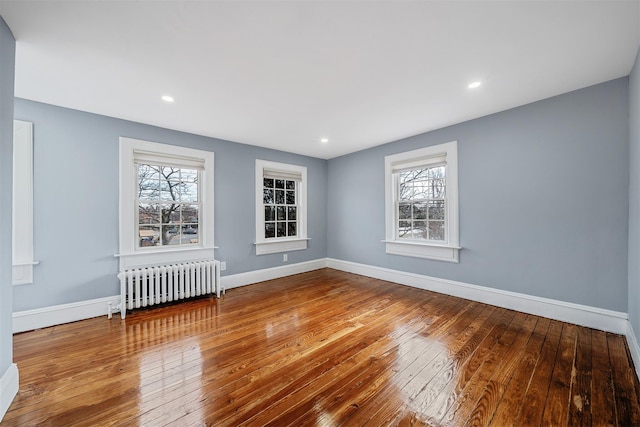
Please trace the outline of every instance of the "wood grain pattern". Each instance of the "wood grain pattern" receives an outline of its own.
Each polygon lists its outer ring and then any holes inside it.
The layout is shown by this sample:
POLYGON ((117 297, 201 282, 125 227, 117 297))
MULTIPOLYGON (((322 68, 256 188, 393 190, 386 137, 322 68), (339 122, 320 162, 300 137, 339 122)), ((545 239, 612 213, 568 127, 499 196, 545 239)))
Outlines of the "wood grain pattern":
POLYGON ((222 299, 206 298, 131 313, 125 320, 97 318, 14 335, 14 358, 20 370, 20 390, 1 426, 175 426, 215 425, 220 426, 324 426, 437 425, 441 426, 528 425, 640 425, 640 389, 624 337, 462 299, 328 269, 324 269, 230 290, 222 299))

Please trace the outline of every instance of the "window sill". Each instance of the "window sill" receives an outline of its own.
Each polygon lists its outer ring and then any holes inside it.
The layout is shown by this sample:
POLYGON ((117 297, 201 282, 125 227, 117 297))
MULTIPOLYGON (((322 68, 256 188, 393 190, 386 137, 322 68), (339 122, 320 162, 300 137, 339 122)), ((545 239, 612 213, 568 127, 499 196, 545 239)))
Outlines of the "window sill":
POLYGON ((33 283, 33 267, 39 264, 39 261, 32 261, 30 262, 13 264, 12 269, 13 285, 22 285, 29 284, 33 283))
POLYGON ((303 250, 307 249, 307 241, 311 239, 307 238, 297 238, 295 239, 279 240, 255 242, 256 250, 256 255, 263 255, 283 252, 299 250, 303 250))
POLYGON ((457 263, 459 262, 459 251, 461 247, 456 246, 432 244, 428 244, 416 242, 408 242, 384 240, 383 241, 386 245, 386 253, 389 254, 414 257, 441 261, 457 263))
POLYGON ((146 250, 137 252, 116 254, 114 256, 120 258, 120 270, 153 265, 186 262, 203 259, 210 259, 214 258, 214 247, 205 247, 200 246, 196 247, 163 249, 159 250, 146 250))

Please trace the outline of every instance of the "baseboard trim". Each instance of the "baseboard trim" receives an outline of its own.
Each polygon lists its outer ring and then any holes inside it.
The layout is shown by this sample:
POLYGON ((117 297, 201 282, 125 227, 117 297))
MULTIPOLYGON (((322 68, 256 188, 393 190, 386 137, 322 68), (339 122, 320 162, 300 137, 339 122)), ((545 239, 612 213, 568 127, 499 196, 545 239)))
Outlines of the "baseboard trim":
MULTIPOLYGON (((343 271, 463 298, 553 319, 620 334, 627 337, 636 368, 640 367, 640 350, 626 313, 507 291, 423 275, 352 262, 328 258, 309 261, 220 277, 223 289, 229 289, 315 270, 327 267, 343 271)), ((108 314, 108 303, 119 304, 119 295, 86 301, 18 312, 13 314, 13 333, 21 332, 76 321, 108 314)))
POLYGON ((84 301, 17 312, 13 312, 13 332, 15 333, 62 324, 109 314, 108 313, 109 302, 114 306, 120 303, 120 296, 111 296, 102 298, 84 301))
POLYGON ((19 375, 17 365, 13 362, 7 369, 0 379, 0 422, 8 410, 19 389, 19 375))
POLYGON ((436 292, 472 300, 522 312, 619 334, 626 335, 628 328, 628 314, 604 309, 507 291, 449 280, 368 265, 334 259, 327 259, 327 266, 331 268, 436 292))
MULTIPOLYGON (((120 296, 107 297, 73 303, 28 310, 13 313, 13 333, 17 333, 77 321, 108 314, 109 302, 114 307, 120 303, 120 296)), ((327 266, 327 259, 320 259, 282 266, 221 277, 221 284, 225 289, 229 289, 250 284, 323 268, 327 266)))
POLYGON ((230 289, 238 287, 297 274, 316 270, 327 267, 327 258, 314 260, 293 264, 235 274, 221 277, 221 284, 224 289, 230 289))

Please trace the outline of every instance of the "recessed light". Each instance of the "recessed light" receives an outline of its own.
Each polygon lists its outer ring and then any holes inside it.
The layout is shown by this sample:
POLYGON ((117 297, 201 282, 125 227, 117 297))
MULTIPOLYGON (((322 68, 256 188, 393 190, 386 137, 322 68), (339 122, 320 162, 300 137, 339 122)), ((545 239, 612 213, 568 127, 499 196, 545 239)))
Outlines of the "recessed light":
POLYGON ((174 98, 172 96, 166 95, 161 96, 162 100, 168 103, 172 103, 174 102, 174 98))
POLYGON ((327 143, 329 142, 328 138, 322 138, 320 141, 323 143, 327 143))
POLYGON ((479 81, 477 81, 470 83, 468 86, 468 88, 472 89, 477 88, 483 84, 479 81))

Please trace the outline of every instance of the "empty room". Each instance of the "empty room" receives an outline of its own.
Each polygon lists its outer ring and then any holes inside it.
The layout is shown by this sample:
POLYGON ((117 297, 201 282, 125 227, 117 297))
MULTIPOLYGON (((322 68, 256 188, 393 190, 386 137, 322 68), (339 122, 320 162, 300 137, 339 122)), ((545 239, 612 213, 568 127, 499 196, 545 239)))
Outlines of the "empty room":
POLYGON ((160 1, 0 0, 0 422, 1 426, 371 426, 640 425, 640 0, 518 1, 160 1))

